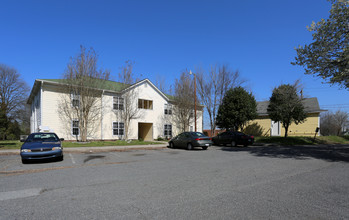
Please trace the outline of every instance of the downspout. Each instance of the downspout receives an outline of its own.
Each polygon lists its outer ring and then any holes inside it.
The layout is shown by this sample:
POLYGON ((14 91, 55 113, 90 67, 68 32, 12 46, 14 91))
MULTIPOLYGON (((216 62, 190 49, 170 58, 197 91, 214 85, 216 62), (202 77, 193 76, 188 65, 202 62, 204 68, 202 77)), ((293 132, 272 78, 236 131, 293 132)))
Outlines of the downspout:
POLYGON ((103 134, 103 115, 104 117, 103 108, 103 102, 104 92, 105 90, 102 91, 101 100, 101 140, 103 140, 104 139, 103 134))
POLYGON ((40 131, 40 126, 42 126, 43 122, 43 115, 42 117, 43 113, 42 104, 43 95, 43 91, 42 87, 43 89, 43 83, 44 85, 43 81, 41 81, 40 92, 40 100, 39 104, 40 112, 40 124, 38 128, 39 130, 37 131, 40 131))

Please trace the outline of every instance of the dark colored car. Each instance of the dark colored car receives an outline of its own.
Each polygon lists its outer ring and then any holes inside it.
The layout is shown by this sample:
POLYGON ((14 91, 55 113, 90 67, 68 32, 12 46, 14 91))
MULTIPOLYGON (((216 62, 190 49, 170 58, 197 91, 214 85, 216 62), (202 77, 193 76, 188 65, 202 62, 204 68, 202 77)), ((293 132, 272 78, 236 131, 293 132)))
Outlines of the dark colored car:
POLYGON ((169 143, 170 148, 185 148, 189 150, 191 150, 195 147, 202 147, 205 151, 208 147, 212 145, 212 143, 211 138, 199 132, 183 132, 170 140, 169 143))
POLYGON ((60 161, 64 160, 63 159, 63 148, 61 143, 64 139, 63 138, 59 139, 57 135, 54 133, 31 133, 24 142, 21 148, 20 153, 22 160, 23 164, 30 160, 47 159, 57 159, 60 161))
POLYGON ((221 133, 211 139, 215 145, 229 145, 233 146, 242 145, 246 147, 246 146, 251 145, 254 143, 254 137, 249 135, 247 135, 241 132, 232 131, 228 131, 221 133))

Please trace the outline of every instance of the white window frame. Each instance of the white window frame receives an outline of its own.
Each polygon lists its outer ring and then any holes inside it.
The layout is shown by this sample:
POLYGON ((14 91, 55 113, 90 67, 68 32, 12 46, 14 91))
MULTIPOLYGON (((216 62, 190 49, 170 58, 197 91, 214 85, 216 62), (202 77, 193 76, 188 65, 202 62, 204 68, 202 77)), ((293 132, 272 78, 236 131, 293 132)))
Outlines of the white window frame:
POLYGON ((113 136, 116 136, 121 137, 119 136, 124 136, 125 132, 125 130, 124 123, 122 122, 112 122, 112 132, 113 136), (114 130, 117 130, 117 134, 114 133, 114 130), (122 131, 122 134, 120 134, 120 131, 122 131), (122 123, 122 127, 120 126, 122 123), (117 125, 117 127, 114 126, 117 125))
POLYGON ((164 106, 164 114, 167 115, 172 115, 172 104, 165 103, 164 106))
POLYGON ((80 94, 76 94, 73 92, 71 92, 71 106, 74 107, 80 107, 80 94), (76 106, 75 101, 77 101, 77 105, 76 106))
POLYGON ((113 96, 113 110, 124 110, 124 98, 123 98, 119 96, 113 96))
POLYGON ((173 137, 172 136, 172 125, 170 124, 165 124, 164 127, 164 137, 169 138, 173 137))
POLYGON ((191 112, 190 110, 190 115, 189 116, 190 118, 194 118, 194 110, 192 110, 191 112))
POLYGON ((80 135, 79 120, 77 119, 73 119, 72 121, 72 125, 71 123, 72 127, 71 134, 74 136, 79 136, 80 135), (78 129, 78 134, 76 134, 78 135, 74 134, 74 129, 78 129), (77 122, 78 124, 78 126, 76 126, 78 127, 74 126, 74 122, 77 122))

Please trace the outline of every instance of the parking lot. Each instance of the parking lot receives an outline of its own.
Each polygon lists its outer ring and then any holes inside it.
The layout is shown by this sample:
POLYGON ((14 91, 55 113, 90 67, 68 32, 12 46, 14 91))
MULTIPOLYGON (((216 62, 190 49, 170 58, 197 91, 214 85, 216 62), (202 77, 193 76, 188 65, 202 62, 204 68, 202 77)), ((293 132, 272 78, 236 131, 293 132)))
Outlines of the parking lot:
POLYGON ((22 165, 19 155, 0 155, 0 219, 148 219, 294 219, 349 219, 349 163, 348 146, 295 147, 255 146, 246 148, 212 147, 205 151, 200 149, 190 151, 178 149, 144 150, 134 150, 122 152, 102 152, 66 153, 63 162, 43 161, 22 165))

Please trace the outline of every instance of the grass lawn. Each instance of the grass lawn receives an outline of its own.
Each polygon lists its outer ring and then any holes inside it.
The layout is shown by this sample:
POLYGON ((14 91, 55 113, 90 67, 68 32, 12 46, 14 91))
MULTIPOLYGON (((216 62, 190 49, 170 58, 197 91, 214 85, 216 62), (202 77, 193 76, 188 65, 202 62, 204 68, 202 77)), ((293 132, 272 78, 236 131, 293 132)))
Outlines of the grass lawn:
POLYGON ((152 142, 135 140, 129 141, 118 140, 116 141, 93 141, 85 143, 81 142, 63 142, 63 147, 68 147, 66 148, 73 147, 94 147, 113 146, 120 146, 139 145, 143 145, 162 144, 159 142, 152 142))
POLYGON ((281 145, 306 145, 327 144, 349 144, 349 136, 340 137, 338 136, 318 136, 320 137, 316 137, 315 142, 313 137, 286 137, 288 138, 280 137, 255 137, 255 142, 258 143, 276 144, 281 145))
MULTIPOLYGON (((328 144, 349 144, 349 136, 340 137, 338 136, 318 136, 313 142, 313 137, 286 137, 288 138, 280 137, 255 137, 255 143, 260 143, 282 145, 305 145, 328 144)), ((159 144, 162 142, 152 142, 133 140, 135 141, 126 141, 119 140, 115 141, 93 141, 85 143, 79 142, 69 142, 63 141, 63 147, 67 148, 72 147, 92 147, 115 146, 141 145, 159 144)), ((0 149, 20 149, 22 142, 18 141, 0 141, 0 149)))
POLYGON ((19 141, 0 141, 0 150, 3 149, 20 149, 20 147, 21 147, 23 143, 18 140, 19 141))
MULTIPOLYGON (((133 140, 135 141, 124 141, 119 140, 115 141, 93 141, 85 143, 75 142, 63 142, 63 147, 69 148, 70 147, 94 147, 113 146, 119 146, 138 145, 143 145, 158 144, 162 144, 159 142, 152 142, 133 140)), ((3 149, 20 149, 20 148, 23 143, 19 141, 0 141, 0 150, 3 149)))

